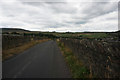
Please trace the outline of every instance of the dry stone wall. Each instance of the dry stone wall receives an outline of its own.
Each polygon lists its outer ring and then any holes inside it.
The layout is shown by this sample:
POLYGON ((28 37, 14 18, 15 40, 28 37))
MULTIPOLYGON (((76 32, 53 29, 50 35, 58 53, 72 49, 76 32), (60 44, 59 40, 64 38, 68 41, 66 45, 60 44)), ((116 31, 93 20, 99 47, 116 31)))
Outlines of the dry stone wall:
POLYGON ((39 37, 27 36, 19 36, 7 35, 3 35, 2 38, 2 49, 8 49, 16 47, 24 44, 25 43, 27 43, 33 40, 39 40, 43 38, 39 37))
POLYGON ((77 57, 78 59, 82 61, 84 65, 88 68, 93 76, 99 78, 114 78, 119 77, 120 79, 120 42, 107 42, 94 40, 86 39, 70 39, 66 38, 68 39, 60 39, 61 42, 65 44, 64 45, 70 48, 77 57))

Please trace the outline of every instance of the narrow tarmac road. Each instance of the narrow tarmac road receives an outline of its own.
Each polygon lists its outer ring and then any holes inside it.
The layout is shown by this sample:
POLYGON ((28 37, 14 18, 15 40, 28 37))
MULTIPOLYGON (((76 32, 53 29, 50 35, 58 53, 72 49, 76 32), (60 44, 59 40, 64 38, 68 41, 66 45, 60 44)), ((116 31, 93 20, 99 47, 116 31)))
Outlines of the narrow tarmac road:
POLYGON ((4 78, 70 78, 71 76, 70 77, 70 72, 64 60, 64 58, 61 53, 56 43, 57 42, 50 40, 52 41, 43 42, 45 43, 38 44, 31 48, 16 56, 4 62, 3 61, 2 67, 3 72, 2 70, 3 79, 4 78))

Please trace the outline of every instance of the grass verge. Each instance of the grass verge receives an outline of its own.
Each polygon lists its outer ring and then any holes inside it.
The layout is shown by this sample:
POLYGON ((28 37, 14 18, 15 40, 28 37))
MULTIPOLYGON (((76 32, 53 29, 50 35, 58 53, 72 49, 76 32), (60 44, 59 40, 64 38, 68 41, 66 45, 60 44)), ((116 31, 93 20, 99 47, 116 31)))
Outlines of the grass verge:
POLYGON ((85 67, 84 66, 81 61, 76 58, 76 57, 69 48, 64 46, 64 44, 59 41, 57 41, 58 45, 60 48, 65 59, 65 60, 69 67, 72 74, 72 77, 75 78, 90 78, 90 71, 85 67))
POLYGON ((50 40, 48 39, 45 39, 41 40, 34 40, 20 46, 13 48, 5 50, 2 50, 2 61, 6 60, 10 58, 15 55, 20 53, 33 46, 39 43, 40 43, 50 40))

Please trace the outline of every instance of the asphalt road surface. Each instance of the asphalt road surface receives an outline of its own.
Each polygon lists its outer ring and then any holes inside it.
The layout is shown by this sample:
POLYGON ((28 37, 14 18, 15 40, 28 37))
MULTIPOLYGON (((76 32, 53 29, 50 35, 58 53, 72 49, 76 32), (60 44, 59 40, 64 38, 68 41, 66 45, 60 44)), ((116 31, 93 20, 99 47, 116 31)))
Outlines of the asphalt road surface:
POLYGON ((2 67, 3 72, 2 70, 3 79, 4 78, 70 78, 71 76, 70 77, 70 72, 64 60, 64 58, 61 53, 56 43, 57 42, 50 40, 52 41, 48 41, 43 43, 38 44, 14 57, 8 60, 3 62, 2 67))

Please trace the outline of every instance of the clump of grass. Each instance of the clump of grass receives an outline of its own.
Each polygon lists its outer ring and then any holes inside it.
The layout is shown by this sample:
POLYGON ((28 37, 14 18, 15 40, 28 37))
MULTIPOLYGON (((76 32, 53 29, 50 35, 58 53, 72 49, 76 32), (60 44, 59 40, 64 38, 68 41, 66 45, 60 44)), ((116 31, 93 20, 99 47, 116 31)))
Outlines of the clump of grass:
POLYGON ((65 47, 63 43, 59 42, 57 42, 61 50, 63 55, 65 58, 65 60, 69 67, 72 74, 72 77, 75 78, 89 78, 90 72, 82 63, 81 61, 76 58, 76 57, 69 48, 65 47))
POLYGON ((6 60, 10 58, 15 55, 20 53, 33 46, 39 43, 40 43, 50 40, 48 39, 44 39, 42 40, 34 40, 29 42, 25 44, 23 44, 20 46, 13 48, 5 50, 2 50, 2 61, 6 60))

